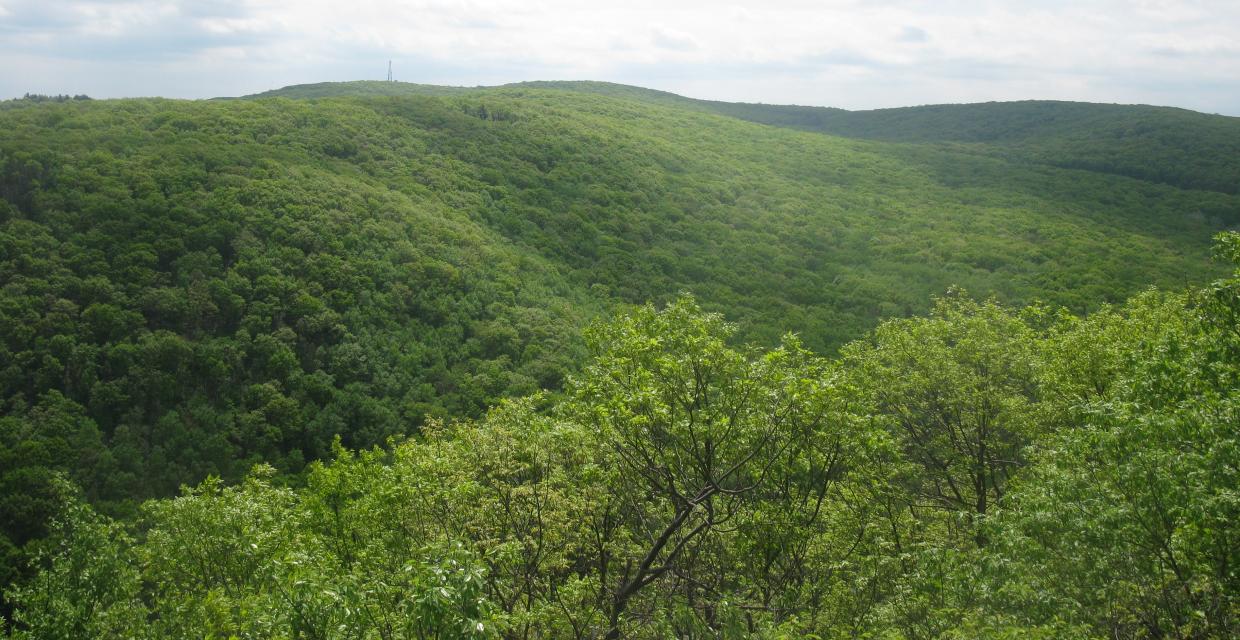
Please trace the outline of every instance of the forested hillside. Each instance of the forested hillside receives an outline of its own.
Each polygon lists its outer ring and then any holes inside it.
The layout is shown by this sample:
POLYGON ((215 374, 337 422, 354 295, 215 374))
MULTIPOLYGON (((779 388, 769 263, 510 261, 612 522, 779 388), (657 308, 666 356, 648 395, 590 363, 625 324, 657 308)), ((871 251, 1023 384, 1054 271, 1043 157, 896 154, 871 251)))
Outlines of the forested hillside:
MULTIPOLYGON (((1076 326, 1071 319, 1155 286, 1176 292, 1226 273, 1208 258, 1212 235, 1240 223, 1240 197, 1226 189, 1194 188, 1039 163, 976 145, 859 140, 743 121, 670 94, 605 85, 606 91, 539 86, 463 89, 380 83, 305 85, 250 100, 13 101, 0 105, 0 550, 6 612, 36 638, 122 634, 114 625, 154 621, 134 634, 181 635, 210 626, 218 637, 303 637, 343 623, 340 637, 392 636, 357 616, 413 589, 449 580, 443 601, 427 590, 405 619, 407 637, 485 635, 560 637, 696 629, 847 629, 904 588, 905 546, 961 550, 987 546, 980 519, 1006 494, 1006 482, 1076 405, 1036 404, 1043 373, 1077 386, 1110 383, 1042 369, 1035 341, 1076 326), (1027 349, 995 385, 1019 394, 993 400, 1015 411, 1058 411, 1001 444, 1021 464, 992 468, 975 496, 945 494, 962 466, 916 473, 921 442, 898 444, 901 413, 876 392, 916 383, 893 357, 915 357, 931 380, 940 354, 916 355, 913 344, 959 348, 951 336, 884 337, 896 327, 969 327, 977 315, 1003 317, 1003 349, 1027 349), (695 475, 660 480, 641 468, 656 451, 616 453, 617 443, 641 447, 664 439, 623 395, 665 392, 615 389, 621 378, 660 384, 661 349, 690 358, 705 344, 721 378, 708 403, 757 433, 713 453, 723 462, 757 442, 769 469, 745 463, 711 489, 695 475), (491 485, 468 474, 502 476, 500 502, 543 500, 543 471, 567 503, 558 523, 598 522, 570 535, 517 511, 506 524, 472 520, 496 516, 457 508, 491 485), (797 573, 832 570, 836 543, 854 536, 875 582, 874 602, 847 600, 848 580, 797 573), (797 554, 737 577, 735 563, 762 557, 766 520, 802 519, 817 533, 781 532, 797 554), (846 522, 818 516, 843 510, 887 503, 894 539, 873 539, 868 511, 846 522), (89 604, 57 585, 84 571, 106 580, 89 604), (882 475, 832 493, 854 453, 882 475), (387 492, 427 501, 421 506, 371 505, 351 516, 354 500, 387 492), (931 319, 878 323, 931 312, 934 299, 956 285, 989 303, 938 302, 931 319), (330 591, 345 608, 318 621, 299 618, 330 591), (911 492, 882 503, 859 487, 887 486, 898 476, 911 492), (745 490, 778 467, 787 483, 776 496, 745 490), (837 450, 800 438, 845 424, 837 450), (723 540, 710 532, 735 519, 752 538, 723 540), (676 522, 643 570, 643 543, 676 522), (408 570, 379 597, 366 579, 408 570), (934 490, 943 513, 927 517, 918 494, 934 490), (737 610, 701 608, 738 588, 737 610), (140 505, 211 478, 190 496, 140 505), (193 567, 241 562, 208 579, 193 567), (692 559, 711 575, 672 569, 692 559), (175 559, 172 548, 216 555, 175 559), (558 457, 541 468, 526 451, 558 457), (704 508, 721 517, 698 531, 704 508), (400 441, 396 451, 353 454, 400 441), (645 498, 622 491, 652 482, 645 498), (813 518, 784 511, 813 504, 813 518), (565 607, 589 619, 557 618, 565 607)), ((1105 352, 1096 375, 1117 376, 1137 358, 1105 352)), ((1198 323, 1198 307, 1179 300, 1174 323, 1198 323)), ((656 414, 700 411, 669 397, 656 414)), ((657 473, 698 474, 688 457, 657 473)), ((1233 624, 1228 599, 1209 624, 1233 624)), ((947 625, 969 618, 960 603, 947 625)), ((1208 167, 1226 176, 1231 157, 1208 167)))
POLYGON ((1240 235, 1220 236, 1220 252, 1238 267, 1233 277, 1183 294, 1146 294, 1081 318, 1045 307, 1009 308, 950 292, 927 317, 887 321, 832 360, 809 353, 793 335, 771 350, 729 346, 734 327, 683 297, 661 310, 646 306, 586 332, 591 356, 552 408, 540 410, 541 398, 504 402, 478 421, 433 424, 390 450, 336 451, 330 461, 311 464, 301 488, 283 487, 263 465, 234 487, 213 478, 173 499, 150 501, 130 525, 98 515, 66 481, 53 484, 58 507, 49 538, 37 554, 38 577, 11 591, 15 638, 127 637, 350 638, 1232 638, 1240 631, 1239 538, 1240 400, 1240 235))
POLYGON ((469 92, 470 88, 420 84, 401 82, 354 81, 350 82, 330 82, 294 85, 252 95, 245 98, 263 98, 280 97, 298 99, 336 97, 409 96, 444 95, 454 95, 469 92))
POLYGON ((549 87, 701 109, 759 123, 855 138, 912 143, 953 143, 953 151, 979 153, 1022 162, 1120 175, 1190 189, 1201 189, 1233 194, 1240 193, 1240 118, 1205 114, 1176 108, 1141 105, 1118 105, 1049 101, 938 105, 858 111, 821 107, 722 102, 691 99, 663 92, 599 82, 539 82, 514 85, 549 87))
MULTIPOLYGON (((553 89, 594 94, 725 115, 752 122, 861 139, 943 146, 956 153, 986 155, 1017 162, 1117 175, 1183 188, 1209 190, 1232 194, 1240 193, 1240 118, 1206 114, 1169 107, 1042 101, 936 105, 857 111, 826 107, 741 103, 693 99, 666 92, 604 82, 576 81, 542 81, 511 84, 503 88, 553 89)), ((355 82, 291 86, 258 96, 319 97, 350 95, 429 95, 480 90, 460 87, 438 87, 405 83, 355 82)))
POLYGON ((1234 194, 1240 192, 1240 118, 1203 114, 1181 109, 1133 105, 1104 105, 1069 102, 1031 101, 1023 102, 932 106, 853 112, 805 107, 721 104, 717 110, 743 119, 852 137, 890 141, 958 143, 1013 160, 1120 175, 1191 189, 1202 189, 1234 194))

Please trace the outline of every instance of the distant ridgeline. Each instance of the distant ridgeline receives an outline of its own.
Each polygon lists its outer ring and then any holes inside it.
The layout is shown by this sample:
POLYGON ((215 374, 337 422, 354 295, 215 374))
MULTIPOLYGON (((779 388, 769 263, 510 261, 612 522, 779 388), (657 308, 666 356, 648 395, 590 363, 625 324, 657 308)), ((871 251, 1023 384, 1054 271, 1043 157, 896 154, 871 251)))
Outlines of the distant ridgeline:
POLYGON ((671 93, 618 84, 588 81, 541 81, 517 83, 494 88, 444 87, 406 83, 361 82, 301 84, 248 97, 318 98, 351 95, 451 95, 518 88, 563 90, 615 97, 680 108, 706 111, 764 124, 854 138, 932 145, 959 153, 977 153, 1013 161, 1118 175, 1185 188, 1240 194, 1240 118, 1206 114, 1178 108, 1055 101, 1027 101, 937 105, 857 111, 825 107, 722 102, 688 98, 671 93))
POLYGON ((938 143, 959 152, 981 153, 1015 161, 1119 175, 1191 189, 1211 190, 1231 194, 1240 193, 1240 118, 1205 114, 1179 108, 1052 101, 1031 101, 938 105, 859 111, 820 107, 735 103, 697 100, 657 91, 598 82, 534 82, 508 86, 537 86, 595 93, 698 108, 754 122, 855 138, 911 143, 938 143))
POLYGON ((73 96, 63 94, 57 95, 50 95, 25 93, 21 98, 13 99, 24 102, 60 102, 90 100, 92 99, 84 94, 73 95, 73 96))
POLYGON ((932 107, 866 112, 705 102, 642 89, 597 83, 537 83, 473 89, 365 82, 297 86, 238 101, 92 100, 33 97, 0 103, 0 549, 9 581, 59 506, 56 475, 63 472, 105 513, 131 514, 140 499, 169 495, 212 474, 235 481, 257 462, 269 463, 292 482, 308 461, 329 457, 334 437, 356 450, 416 432, 427 420, 477 417, 504 398, 560 389, 587 358, 580 331, 593 318, 645 302, 663 303, 683 292, 739 324, 733 340, 771 346, 790 330, 812 351, 829 355, 886 319, 924 313, 951 286, 1017 306, 1039 300, 1082 314, 1154 285, 1179 290, 1223 273, 1208 257, 1212 235, 1240 223, 1240 122, 1173 109, 1040 102, 932 107))

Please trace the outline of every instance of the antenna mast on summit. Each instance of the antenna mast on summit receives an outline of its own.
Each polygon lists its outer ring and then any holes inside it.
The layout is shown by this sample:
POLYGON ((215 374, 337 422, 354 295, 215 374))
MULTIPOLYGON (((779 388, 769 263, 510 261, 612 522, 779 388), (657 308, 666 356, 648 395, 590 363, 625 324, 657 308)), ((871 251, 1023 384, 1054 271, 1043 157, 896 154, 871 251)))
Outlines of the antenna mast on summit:
POLYGON ((392 69, 392 64, 390 59, 389 62, 387 76, 387 82, 394 82, 393 78, 392 69))

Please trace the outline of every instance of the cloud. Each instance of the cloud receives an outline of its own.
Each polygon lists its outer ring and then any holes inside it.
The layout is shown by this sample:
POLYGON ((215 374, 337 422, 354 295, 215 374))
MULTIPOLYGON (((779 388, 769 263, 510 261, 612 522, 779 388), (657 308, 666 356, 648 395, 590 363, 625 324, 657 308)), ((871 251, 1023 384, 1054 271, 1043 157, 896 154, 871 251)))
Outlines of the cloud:
POLYGON ((656 47, 673 51, 693 51, 699 49, 699 45, 691 35, 660 26, 656 26, 651 31, 651 41, 656 47))
POLYGON ((176 58, 222 47, 256 47, 273 34, 268 27, 244 29, 244 7, 226 2, 212 3, 210 12, 195 3, 146 2, 85 2, 57 5, 40 2, 12 3, 4 8, 8 13, 0 26, 0 42, 9 49, 52 59, 93 61, 113 60, 119 63, 145 59, 163 59, 176 58))
POLYGON ((808 55, 801 59, 805 67, 816 68, 827 66, 846 66, 876 68, 888 66, 888 64, 877 58, 860 50, 848 48, 837 48, 825 52, 808 55))
POLYGON ((895 41, 907 43, 923 43, 929 41, 929 34, 924 30, 914 26, 905 26, 897 37, 895 41))
POLYGON ((620 81, 712 99, 811 104, 860 108, 926 103, 1039 98, 1160 103, 1234 113, 1240 93, 1232 78, 1240 54, 1240 3, 1229 0, 990 1, 942 0, 931 6, 912 0, 629 0, 623 4, 566 0, 301 0, 295 3, 276 0, 0 0, 0 98, 30 93, 90 93, 99 97, 160 94, 176 97, 233 95, 300 82, 384 77, 387 59, 393 59, 400 80, 473 86, 533 79, 594 79, 620 81))
POLYGON ((1151 47, 1148 51, 1152 54, 1157 56, 1171 58, 1231 59, 1240 58, 1240 43, 1235 46, 1197 43, 1195 44, 1181 45, 1175 44, 1151 47))

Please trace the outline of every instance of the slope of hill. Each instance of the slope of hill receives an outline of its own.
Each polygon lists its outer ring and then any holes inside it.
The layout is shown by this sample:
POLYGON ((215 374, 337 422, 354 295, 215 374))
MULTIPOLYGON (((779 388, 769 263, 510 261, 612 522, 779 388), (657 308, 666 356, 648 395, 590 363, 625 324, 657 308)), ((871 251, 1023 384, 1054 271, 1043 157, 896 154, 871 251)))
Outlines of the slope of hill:
MULTIPOLYGON (((15 547, 39 536, 50 505, 51 469, 66 469, 92 499, 119 509, 134 497, 166 495, 211 473, 234 479, 258 459, 291 473, 328 452, 337 433, 352 447, 373 446, 437 417, 477 415, 499 398, 558 386, 582 361, 578 330, 589 318, 616 305, 666 300, 685 290, 740 323, 739 339, 773 345, 783 331, 797 331, 811 349, 827 353, 884 318, 920 312, 952 284, 1015 304, 1041 299, 1083 312, 1152 284, 1177 287, 1218 273, 1206 260, 1212 232, 1237 222, 1240 198, 1089 172, 1031 165, 955 147, 854 140, 750 123, 668 103, 529 86, 423 95, 222 101, 121 100, 55 104, 5 104, 0 113, 0 301, 0 462, 5 534, 15 547)), ((351 85, 316 89, 325 93, 354 91, 351 85)))
POLYGON ((889 141, 961 143, 1007 158, 1046 165, 1115 174, 1191 189, 1202 189, 1234 194, 1240 191, 1240 118, 1209 115, 1174 108, 1042 101, 931 106, 854 112, 806 107, 719 104, 715 110, 743 119, 852 137, 889 141))
MULTIPOLYGON (((1234 169, 1232 120, 1165 110, 1047 103, 920 108, 869 113, 712 103, 620 85, 546 82, 480 90, 372 82, 290 87, 255 100, 14 101, 0 105, 0 587, 42 569, 39 579, 1 592, 0 610, 18 637, 155 637, 365 633, 391 611, 427 635, 492 634, 619 637, 629 623, 655 637, 757 633, 934 637, 971 623, 979 636, 1134 637, 1139 623, 1156 635, 1235 636, 1235 500, 1236 277, 1188 297, 1148 295, 1085 319, 946 296, 928 318, 877 322, 924 311, 952 284, 1017 305, 1040 299, 1082 313, 1152 285, 1177 289, 1221 274, 1207 259, 1212 234, 1240 223, 1240 197, 1224 188, 1234 169), (592 334, 592 361, 581 327, 636 302, 676 300, 664 313, 645 307, 592 334), (257 462, 269 463, 236 489, 210 478, 183 498, 136 505, 215 475, 234 482, 257 462), (551 394, 501 408, 475 426, 439 427, 543 388, 551 394), (786 330, 801 337, 760 357, 726 341, 775 345, 786 330), (425 437, 357 456, 339 450, 379 447, 421 429, 425 437), (731 491, 711 473, 747 467, 731 491), (1183 152, 1179 173, 1143 174, 1183 152), (750 478, 768 481, 758 497, 742 498, 750 478), (113 525, 90 509, 125 518, 113 525)), ((1220 252, 1240 262, 1240 238, 1220 235, 1220 252)))
POLYGON ((855 138, 914 143, 960 143, 958 150, 985 153, 1011 160, 1120 175, 1186 188, 1240 194, 1240 118, 1205 114, 1176 108, 1052 101, 997 102, 974 104, 937 105, 858 111, 823 107, 737 103, 691 99, 668 93, 599 82, 538 82, 518 85, 578 91, 702 109, 754 122, 855 138))
MULTIPOLYGON (((1240 118, 1199 113, 1179 108, 1052 101, 1032 101, 937 105, 858 111, 826 107, 740 103, 693 99, 666 92, 605 82, 583 81, 533 81, 505 85, 501 88, 551 89, 587 93, 714 113, 763 124, 871 140, 949 145, 959 152, 989 155, 1011 161, 1112 174, 1188 189, 1210 190, 1230 194, 1240 193, 1240 118)), ((321 97, 355 95, 437 95, 483 90, 373 81, 290 86, 250 97, 321 97)))

